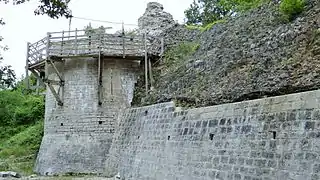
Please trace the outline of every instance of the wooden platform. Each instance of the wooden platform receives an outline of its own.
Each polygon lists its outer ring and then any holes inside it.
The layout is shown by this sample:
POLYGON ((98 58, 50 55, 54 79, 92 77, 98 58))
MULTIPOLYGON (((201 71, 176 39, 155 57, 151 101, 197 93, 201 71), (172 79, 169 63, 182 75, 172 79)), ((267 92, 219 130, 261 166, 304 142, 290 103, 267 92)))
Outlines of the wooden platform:
POLYGON ((28 90, 30 88, 29 75, 29 70, 36 76, 38 84, 48 88, 55 98, 58 105, 63 107, 63 100, 53 86, 54 85, 64 88, 64 78, 55 64, 57 62, 62 62, 67 59, 74 58, 92 57, 96 59, 98 65, 97 69, 98 73, 98 105, 102 104, 101 98, 102 84, 102 61, 106 59, 140 60, 144 60, 145 68, 146 93, 148 90, 148 70, 149 68, 150 81, 151 87, 153 81, 151 69, 151 65, 150 58, 159 57, 163 54, 164 45, 163 38, 149 37, 146 35, 125 35, 123 30, 122 34, 108 34, 93 30, 89 33, 83 30, 79 31, 77 30, 64 32, 66 31, 48 33, 47 36, 32 44, 28 43, 27 47, 26 70, 26 85, 28 90), (48 78, 48 66, 52 67, 59 80, 52 80, 48 78))
POLYGON ((111 34, 87 33, 83 30, 76 30, 74 31, 65 31, 48 33, 47 36, 32 44, 28 43, 27 56, 27 60, 26 65, 27 69, 34 69, 45 68, 45 59, 51 59, 54 63, 56 59, 84 57, 99 57, 99 54, 106 58, 136 60, 146 58, 146 56, 160 56, 163 52, 163 38, 149 37, 145 35, 139 35, 111 34), (158 53, 153 49, 161 49, 158 53), (147 39, 153 39, 152 43, 147 39))

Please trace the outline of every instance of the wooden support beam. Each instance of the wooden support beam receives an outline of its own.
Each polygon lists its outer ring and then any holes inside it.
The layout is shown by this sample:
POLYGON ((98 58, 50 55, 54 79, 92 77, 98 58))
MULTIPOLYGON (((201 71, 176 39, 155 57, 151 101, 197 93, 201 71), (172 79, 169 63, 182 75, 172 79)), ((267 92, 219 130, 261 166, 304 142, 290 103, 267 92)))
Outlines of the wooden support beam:
MULTIPOLYGON (((40 78, 37 78, 37 82, 36 87, 40 87, 40 78)), ((39 95, 39 88, 36 88, 36 94, 39 95)))
POLYGON ((148 62, 147 46, 147 39, 146 34, 145 32, 144 36, 145 56, 145 82, 146 96, 148 93, 148 65, 147 60, 148 62))
POLYGON ((55 72, 58 76, 61 82, 64 82, 64 80, 61 74, 57 68, 54 63, 51 59, 50 57, 48 61, 50 64, 51 64, 55 71, 55 72))
POLYGON ((102 105, 102 70, 103 68, 102 69, 101 57, 102 59, 101 55, 101 51, 100 51, 98 59, 98 104, 99 106, 102 105))
POLYGON ((44 82, 37 72, 33 69, 30 69, 31 72, 35 75, 38 80, 39 78, 39 81, 41 85, 45 85, 44 82))
POLYGON ((51 92, 54 96, 59 106, 63 106, 63 103, 59 96, 50 82, 47 82, 47 86, 48 86, 51 92))
POLYGON ((149 71, 150 83, 150 89, 152 89, 153 88, 154 80, 152 72, 152 67, 150 58, 148 58, 149 71))

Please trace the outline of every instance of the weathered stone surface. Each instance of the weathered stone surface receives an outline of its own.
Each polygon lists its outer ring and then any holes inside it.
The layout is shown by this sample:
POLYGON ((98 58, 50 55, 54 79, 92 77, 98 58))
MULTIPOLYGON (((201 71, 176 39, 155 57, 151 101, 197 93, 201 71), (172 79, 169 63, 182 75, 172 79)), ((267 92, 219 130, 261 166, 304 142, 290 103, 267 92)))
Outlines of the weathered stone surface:
POLYGON ((320 90, 307 92, 228 104, 185 110, 178 110, 172 102, 159 104, 138 108, 127 109, 121 114, 110 152, 118 158, 118 167, 121 176, 127 180, 161 180, 165 179, 172 180, 176 179, 191 180, 210 180, 214 179, 225 180, 273 180, 277 179, 286 180, 315 180, 320 176, 320 166, 319 159, 320 155, 319 134, 320 126, 318 113, 320 109, 320 90))
POLYGON ((164 9, 162 4, 155 2, 149 2, 146 9, 145 13, 138 19, 138 23, 139 29, 142 33, 146 33, 153 36, 159 36, 163 31, 172 26, 176 23, 175 22, 171 14, 168 13, 163 10, 164 9))
MULTIPOLYGON (((77 59, 68 59, 63 63, 56 63, 56 66, 63 75, 65 79, 65 85, 63 89, 58 86, 54 85, 56 91, 59 95, 63 102, 63 106, 58 106, 56 101, 51 91, 47 90, 46 98, 44 135, 38 155, 35 167, 35 171, 41 175, 50 175, 70 173, 103 173, 105 168, 105 163, 111 144, 112 137, 115 131, 115 127, 119 112, 129 106, 131 102, 135 81, 135 73, 140 61, 127 61, 111 59, 104 59, 102 70, 102 103, 99 107, 98 100, 98 60, 89 58, 79 58, 77 59)), ((49 67, 49 79, 59 80, 53 68, 49 67)))
MULTIPOLYGON (((230 19, 225 23, 219 23, 213 26, 211 30, 206 31, 199 36, 196 31, 186 31, 185 37, 189 37, 198 40, 200 47, 193 57, 184 60, 184 63, 156 77, 159 81, 155 84, 155 90, 153 95, 148 99, 150 103, 161 102, 165 102, 182 97, 189 100, 194 106, 202 106, 234 102, 261 97, 278 95, 319 88, 320 86, 319 74, 320 70, 320 56, 319 51, 320 47, 318 30, 320 26, 320 1, 316 0, 309 0, 305 11, 301 15, 291 22, 286 23, 281 20, 281 16, 278 9, 278 4, 272 2, 259 8, 235 18, 230 19)), ((178 40, 174 36, 182 37, 174 33, 181 31, 172 26, 171 29, 162 33, 171 41, 178 40)))

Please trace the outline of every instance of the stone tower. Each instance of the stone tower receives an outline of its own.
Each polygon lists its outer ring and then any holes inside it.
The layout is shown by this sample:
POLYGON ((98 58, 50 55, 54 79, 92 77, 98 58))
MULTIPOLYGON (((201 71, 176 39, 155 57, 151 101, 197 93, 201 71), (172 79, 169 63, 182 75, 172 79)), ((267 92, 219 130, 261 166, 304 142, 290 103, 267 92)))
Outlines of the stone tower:
POLYGON ((39 84, 46 87, 44 134, 34 170, 41 175, 53 175, 71 173, 88 173, 103 174, 108 160, 112 139, 116 129, 118 114, 130 106, 133 96, 134 86, 137 80, 137 72, 145 70, 146 78, 148 78, 148 70, 150 58, 158 57, 163 50, 163 39, 156 36, 168 22, 173 23, 172 16, 164 12, 161 4, 150 2, 145 13, 139 20, 140 33, 136 35, 116 34, 108 34, 102 29, 66 31, 50 33, 44 38, 33 44, 28 43, 26 67, 26 78, 30 71, 37 77, 39 84))
POLYGON ((140 62, 147 59, 152 54, 149 50, 149 46, 154 46, 154 44, 147 43, 146 37, 138 35, 108 34, 99 30, 87 33, 85 30, 77 31, 72 31, 66 36, 64 32, 54 33, 48 33, 47 37, 33 44, 28 44, 28 54, 26 66, 27 72, 31 71, 36 76, 40 82, 46 86, 44 135, 36 162, 35 171, 42 175, 50 175, 71 173, 103 173, 107 155, 112 142, 112 137, 115 131, 115 126, 119 112, 126 108, 130 107, 133 96, 134 85, 136 81, 136 72, 140 70, 140 62))

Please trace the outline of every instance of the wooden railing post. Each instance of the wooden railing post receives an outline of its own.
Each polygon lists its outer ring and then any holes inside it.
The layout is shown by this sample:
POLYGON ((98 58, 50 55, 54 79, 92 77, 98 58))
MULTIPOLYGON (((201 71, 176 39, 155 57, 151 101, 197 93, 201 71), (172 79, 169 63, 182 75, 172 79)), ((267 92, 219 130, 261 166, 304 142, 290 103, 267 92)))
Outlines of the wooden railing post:
POLYGON ((62 37, 61 44, 60 55, 63 55, 63 50, 64 36, 64 31, 62 31, 62 37))
POLYGON ((49 32, 47 34, 47 39, 46 50, 45 69, 45 81, 47 81, 48 77, 48 62, 50 59, 50 36, 51 36, 49 32))
POLYGON ((122 37, 123 51, 123 58, 125 58, 125 36, 124 25, 122 22, 122 37))
POLYGON ((88 46, 89 54, 91 53, 91 42, 92 44, 91 39, 92 39, 90 33, 88 37, 89 43, 88 41, 89 48, 88 46))
POLYGON ((76 27, 75 34, 75 55, 79 54, 78 53, 78 49, 77 40, 77 29, 76 27))

